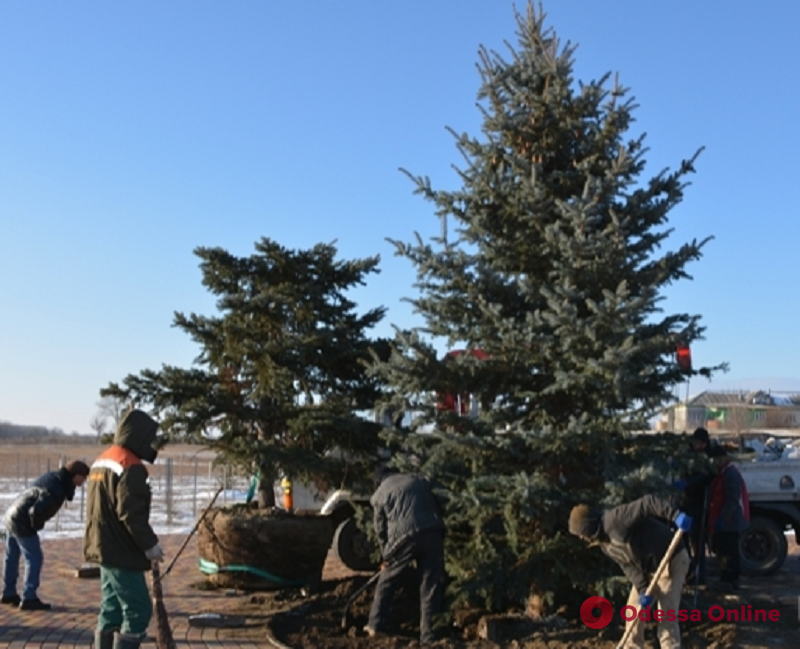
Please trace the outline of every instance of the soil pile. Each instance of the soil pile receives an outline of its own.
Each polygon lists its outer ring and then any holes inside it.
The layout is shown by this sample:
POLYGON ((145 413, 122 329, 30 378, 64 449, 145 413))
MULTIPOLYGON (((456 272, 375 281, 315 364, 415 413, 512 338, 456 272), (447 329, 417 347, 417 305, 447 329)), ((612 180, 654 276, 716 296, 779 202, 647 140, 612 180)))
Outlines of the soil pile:
MULTIPOLYGON (((351 596, 370 576, 363 575, 327 580, 310 589, 293 589, 253 594, 238 599, 240 612, 252 620, 259 618, 265 621, 270 635, 292 649, 308 648, 325 649, 396 649, 418 647, 419 596, 416 575, 410 569, 395 595, 392 613, 392 626, 382 638, 369 638, 363 633, 375 588, 369 587, 352 602, 344 628, 342 622, 346 603, 351 596)), ((701 620, 681 622, 682 646, 686 649, 724 649, 730 647, 761 649, 778 647, 793 648, 798 646, 797 592, 800 587, 800 556, 790 556, 782 570, 768 577, 743 578, 741 590, 731 593, 721 592, 712 587, 699 589, 696 608, 693 601, 694 589, 687 585, 680 608, 699 610, 701 620), (748 606, 752 609, 779 610, 779 621, 727 620, 727 612, 747 610, 748 606), (714 606, 714 619, 724 610, 726 616, 720 620, 713 619, 709 613, 714 606)), ((441 639, 432 645, 436 649, 487 649, 499 647, 518 649, 614 649, 622 636, 623 625, 617 613, 609 626, 601 630, 590 630, 578 621, 568 621, 556 616, 538 620, 518 614, 486 616, 480 611, 459 611, 448 626, 440 629, 441 639), (481 637, 494 637, 494 642, 481 637)), ((658 647, 655 622, 649 622, 646 631, 647 647, 658 647)))

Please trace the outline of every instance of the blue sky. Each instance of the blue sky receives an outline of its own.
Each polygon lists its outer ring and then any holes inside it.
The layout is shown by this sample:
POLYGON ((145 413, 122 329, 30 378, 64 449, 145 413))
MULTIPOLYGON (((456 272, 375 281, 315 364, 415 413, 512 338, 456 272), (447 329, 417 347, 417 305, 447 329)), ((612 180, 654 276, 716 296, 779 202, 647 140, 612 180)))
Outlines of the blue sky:
MULTIPOLYGON (((0 420, 59 427, 89 434, 100 387, 147 367, 190 364, 198 349, 171 325, 174 311, 213 313, 213 301, 202 288, 194 247, 219 245, 238 255, 250 255, 255 240, 266 235, 291 248, 337 240, 342 258, 380 254, 382 273, 356 294, 364 309, 383 304, 390 309, 381 333, 419 323, 401 298, 413 296, 414 268, 394 254, 385 237, 410 240, 416 230, 426 237, 439 231, 431 206, 415 195, 399 167, 430 177, 437 188, 457 186, 451 166, 461 161, 445 126, 478 135, 480 116, 474 104, 479 81, 475 65, 479 44, 497 48, 515 37, 512 4, 495 0, 403 1, 88 2, 4 2, 0 10, 0 420)), ((672 167, 705 145, 684 203, 671 213, 672 245, 713 234, 703 259, 689 268, 695 279, 668 290, 667 310, 702 314, 707 338, 692 349, 695 365, 728 362, 732 370, 713 386, 800 389, 800 355, 798 343, 800 224, 795 190, 800 159, 799 3, 794 0, 674 2, 552 0, 544 4, 549 23, 563 40, 577 43, 575 78, 587 81, 615 71, 640 103, 633 133, 648 132, 648 175, 672 167)), ((691 392, 712 386, 704 379, 694 379, 691 392)))

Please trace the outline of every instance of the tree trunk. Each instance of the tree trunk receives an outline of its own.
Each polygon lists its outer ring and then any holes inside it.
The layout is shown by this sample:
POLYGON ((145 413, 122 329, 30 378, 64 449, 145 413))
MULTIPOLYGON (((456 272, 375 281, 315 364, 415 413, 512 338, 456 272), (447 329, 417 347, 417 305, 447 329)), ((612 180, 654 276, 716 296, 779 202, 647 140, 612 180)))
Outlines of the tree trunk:
POLYGON ((274 485, 275 479, 274 473, 271 468, 262 467, 260 473, 260 477, 257 490, 258 508, 261 509, 272 508, 276 506, 274 485))
MULTIPOLYGON (((274 485, 277 478, 276 466, 269 464, 261 464, 259 468, 259 474, 260 478, 257 490, 257 500, 259 509, 264 509, 273 508, 276 506, 274 485)), ((264 422, 258 426, 258 440, 262 442, 274 437, 274 433, 270 430, 269 417, 265 417, 264 422)), ((262 397, 260 401, 260 409, 262 413, 269 413, 273 401, 267 397, 262 397)))

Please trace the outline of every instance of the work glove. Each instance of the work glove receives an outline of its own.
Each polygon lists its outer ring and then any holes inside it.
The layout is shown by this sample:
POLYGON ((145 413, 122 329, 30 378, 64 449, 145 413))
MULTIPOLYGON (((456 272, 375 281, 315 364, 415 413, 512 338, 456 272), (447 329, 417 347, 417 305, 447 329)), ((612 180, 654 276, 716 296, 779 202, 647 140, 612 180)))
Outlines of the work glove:
POLYGON ((149 549, 145 551, 145 556, 151 561, 162 562, 164 559, 164 552, 161 546, 157 543, 156 545, 149 549))
POLYGON ((651 606, 654 602, 654 596, 644 594, 639 597, 639 603, 641 608, 647 608, 651 606))
POLYGON ((683 491, 686 489, 687 485, 685 480, 681 479, 674 481, 671 486, 675 489, 679 491, 683 491))
POLYGON ((684 532, 689 532, 692 527, 692 518, 683 512, 679 512, 675 519, 675 523, 678 528, 679 529, 684 532))

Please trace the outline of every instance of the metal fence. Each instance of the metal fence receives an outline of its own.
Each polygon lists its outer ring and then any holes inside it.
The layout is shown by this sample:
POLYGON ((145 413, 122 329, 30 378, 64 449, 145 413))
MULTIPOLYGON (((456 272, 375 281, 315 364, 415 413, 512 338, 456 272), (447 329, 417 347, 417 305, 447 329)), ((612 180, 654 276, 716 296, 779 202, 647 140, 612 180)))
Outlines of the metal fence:
MULTIPOLYGON (((194 453, 161 458, 151 465, 146 465, 149 473, 152 492, 151 524, 156 527, 179 530, 193 525, 197 517, 220 487, 224 487, 216 503, 220 505, 243 502, 250 482, 250 477, 236 474, 231 468, 224 465, 215 465, 208 455, 194 453)), ((63 453, 25 449, 15 453, 13 449, 5 448, 0 461, 0 510, 4 511, 11 501, 38 477, 46 472, 56 470, 70 460, 79 459, 90 465, 95 459, 67 455, 63 453)), ((73 529, 80 529, 84 526, 86 507, 86 490, 85 485, 76 492, 74 500, 62 507, 54 520, 48 523, 46 530, 63 533, 73 529)))

